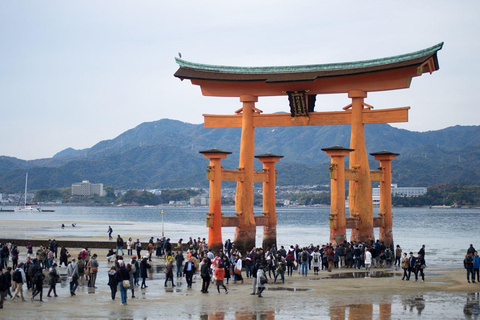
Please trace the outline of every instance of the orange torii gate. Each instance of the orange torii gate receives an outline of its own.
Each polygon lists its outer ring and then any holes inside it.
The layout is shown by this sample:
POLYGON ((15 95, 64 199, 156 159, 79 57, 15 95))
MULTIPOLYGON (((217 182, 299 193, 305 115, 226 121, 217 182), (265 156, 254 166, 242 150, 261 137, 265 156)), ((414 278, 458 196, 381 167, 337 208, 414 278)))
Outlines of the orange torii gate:
MULTIPOLYGON (((221 226, 236 226, 234 242, 240 250, 245 251, 255 246, 256 225, 266 225, 268 217, 276 215, 275 209, 264 209, 264 216, 255 217, 253 210, 253 183, 259 181, 275 182, 266 178, 267 169, 259 173, 254 171, 254 141, 255 127, 330 125, 351 124, 350 161, 350 171, 345 178, 349 181, 349 202, 350 216, 355 222, 352 226, 352 241, 369 241, 374 239, 374 223, 371 184, 372 180, 365 143, 364 124, 404 122, 408 121, 408 107, 375 110, 364 101, 368 92, 392 90, 410 87, 412 78, 439 70, 437 52, 442 48, 443 42, 426 49, 402 55, 372 60, 343 63, 277 67, 242 67, 207 65, 190 62, 176 58, 179 68, 174 75, 181 79, 189 79, 193 85, 200 85, 203 96, 238 97, 243 106, 233 115, 204 115, 206 128, 242 128, 241 135, 239 166, 235 172, 221 169, 219 159, 226 157, 225 151, 217 152, 213 150, 204 153, 205 157, 210 158, 209 174, 210 184, 210 200, 218 197, 221 179, 237 181, 236 217, 222 217, 221 208, 215 201, 210 201, 210 211, 206 218, 209 229, 209 245, 214 248, 222 246, 221 226), (353 101, 343 111, 321 112, 314 112, 316 94, 345 93, 353 101), (264 114, 255 106, 259 97, 288 95, 290 103, 290 114, 264 114), (211 174, 213 167, 215 173, 213 179, 211 174)), ((384 226, 391 218, 391 207, 381 212, 384 231, 391 239, 391 225, 384 226)), ((374 173, 376 181, 384 181, 385 169, 374 173)), ((343 206, 343 216, 345 211, 345 203, 334 203, 331 208, 339 208, 343 206)), ((390 162, 393 154, 386 152, 391 155, 376 156, 381 162, 386 157, 390 162)), ((338 234, 333 227, 347 227, 341 224, 331 224, 331 232, 338 234)), ((270 192, 268 203, 274 201, 274 196, 270 192)), ((270 231, 269 242, 276 239, 270 231)), ((339 210, 331 215, 342 214, 339 210)))

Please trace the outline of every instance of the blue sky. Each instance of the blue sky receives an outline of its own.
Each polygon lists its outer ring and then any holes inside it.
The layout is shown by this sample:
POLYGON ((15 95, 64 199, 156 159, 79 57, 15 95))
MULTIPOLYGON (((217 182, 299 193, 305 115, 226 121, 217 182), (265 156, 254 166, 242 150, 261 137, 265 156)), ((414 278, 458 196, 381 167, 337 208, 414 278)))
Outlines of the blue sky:
MULTIPOLYGON (((369 94, 366 102, 377 109, 410 106, 409 122, 394 126, 416 131, 436 130, 455 125, 479 125, 480 112, 475 102, 476 93, 480 92, 480 62, 479 20, 480 1, 300 1, 243 1, 235 3, 227 1, 20 1, 0 1, 0 154, 28 160, 49 157, 68 147, 79 149, 88 148, 102 140, 111 139, 141 123, 167 118, 193 123, 203 123, 202 114, 233 114, 241 105, 237 98, 202 97, 199 87, 172 77, 177 68, 174 58, 180 51, 185 60, 209 64, 257 66, 315 64, 373 59, 416 51, 444 41, 444 47, 439 53, 440 71, 414 78, 410 89, 369 94)), ((339 110, 350 102, 346 95, 318 96, 316 110, 339 110)), ((289 111, 286 97, 261 98, 256 106, 265 112, 289 111)))

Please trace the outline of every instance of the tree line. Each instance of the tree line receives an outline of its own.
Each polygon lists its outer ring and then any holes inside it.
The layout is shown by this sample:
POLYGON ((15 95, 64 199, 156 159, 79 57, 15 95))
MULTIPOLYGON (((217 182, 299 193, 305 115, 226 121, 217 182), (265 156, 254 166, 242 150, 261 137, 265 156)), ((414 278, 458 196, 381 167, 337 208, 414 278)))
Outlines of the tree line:
MULTIPOLYGON (((49 202, 61 200, 64 203, 118 204, 141 205, 152 205, 167 204, 171 201, 186 201, 204 192, 190 189, 166 189, 162 190, 160 195, 156 195, 148 191, 131 189, 120 196, 116 196, 113 187, 104 187, 106 196, 102 197, 90 196, 91 197, 76 196, 71 196, 71 188, 59 189, 44 189, 36 191, 33 202, 49 202)), ((480 206, 480 186, 476 185, 456 184, 441 184, 437 185, 427 186, 427 194, 416 197, 401 197, 397 196, 392 198, 392 206, 398 206, 412 207, 419 206, 434 206, 438 205, 453 206, 480 206)), ((309 192, 292 194, 284 197, 291 201, 297 201, 299 205, 330 205, 330 191, 319 193, 309 192)), ((261 205, 262 201, 261 195, 255 195, 255 205, 261 205)), ((232 199, 223 199, 223 204, 233 204, 232 199)))

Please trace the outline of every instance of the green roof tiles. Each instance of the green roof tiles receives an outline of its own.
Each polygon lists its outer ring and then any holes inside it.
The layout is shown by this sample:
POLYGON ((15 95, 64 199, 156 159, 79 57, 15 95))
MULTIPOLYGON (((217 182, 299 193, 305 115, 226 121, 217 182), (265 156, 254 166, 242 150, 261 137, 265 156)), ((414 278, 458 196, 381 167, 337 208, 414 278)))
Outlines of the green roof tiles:
POLYGON ((438 51, 443 48, 443 42, 425 49, 410 53, 395 56, 369 60, 350 62, 323 64, 308 65, 286 66, 247 67, 212 65, 196 63, 191 62, 177 58, 174 59, 181 68, 186 68, 220 73, 255 74, 268 74, 309 72, 326 71, 343 70, 375 67, 384 65, 388 65, 434 55, 438 51))

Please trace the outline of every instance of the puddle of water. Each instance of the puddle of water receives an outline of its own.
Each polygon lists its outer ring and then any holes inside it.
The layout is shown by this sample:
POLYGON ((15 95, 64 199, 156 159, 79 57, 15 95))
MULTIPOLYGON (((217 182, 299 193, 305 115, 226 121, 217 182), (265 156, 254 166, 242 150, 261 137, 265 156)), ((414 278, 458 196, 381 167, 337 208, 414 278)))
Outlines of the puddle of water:
POLYGON ((392 277, 399 276, 394 273, 395 272, 375 271, 371 271, 373 272, 352 272, 344 273, 332 274, 324 277, 314 278, 309 279, 311 280, 315 280, 334 279, 342 279, 363 278, 377 278, 392 277))
POLYGON ((313 289, 304 288, 300 288, 282 287, 268 287, 267 290, 278 291, 310 291, 313 289))

